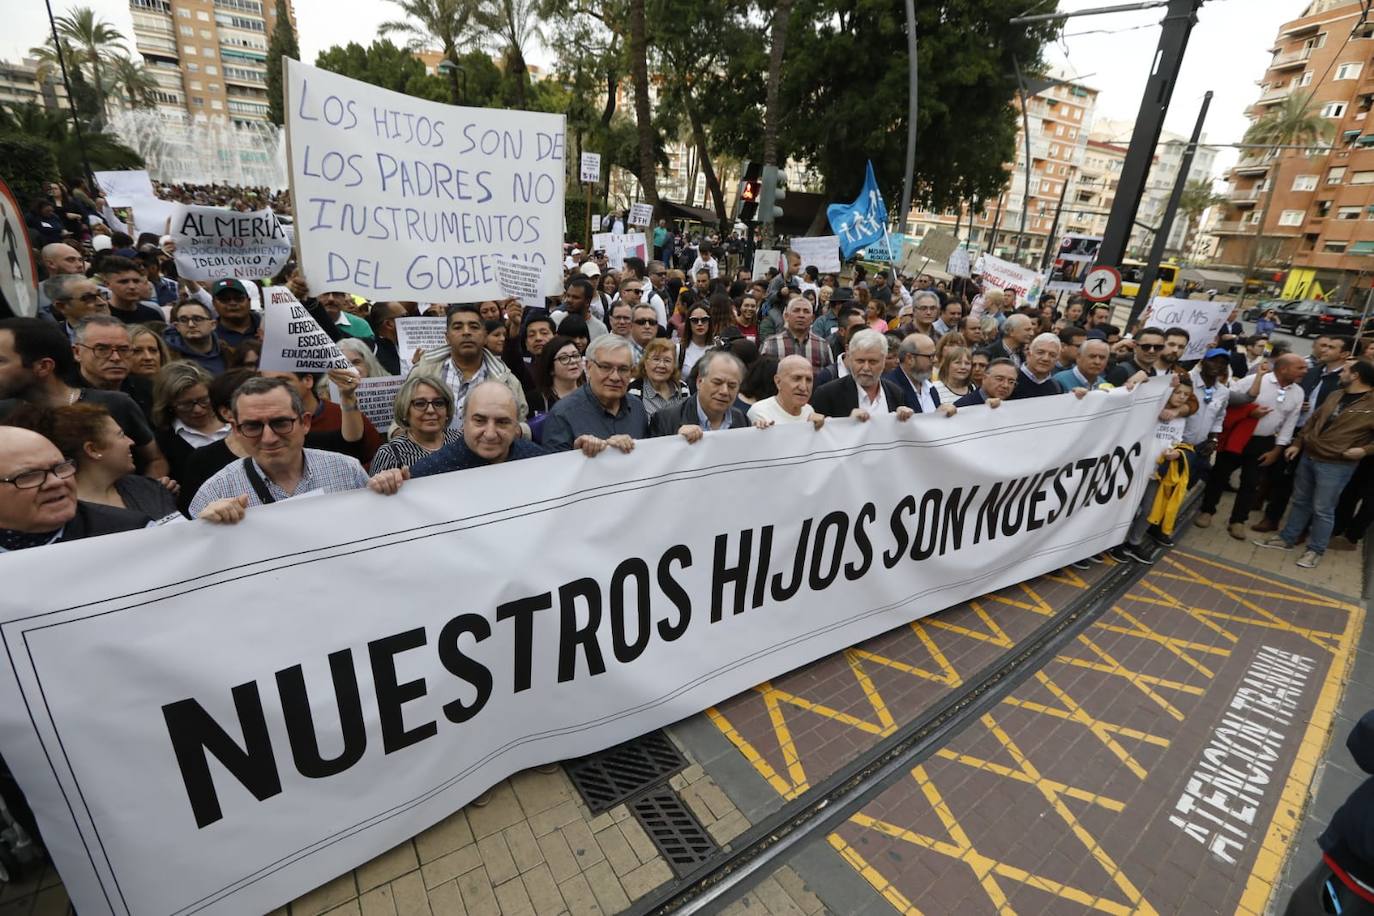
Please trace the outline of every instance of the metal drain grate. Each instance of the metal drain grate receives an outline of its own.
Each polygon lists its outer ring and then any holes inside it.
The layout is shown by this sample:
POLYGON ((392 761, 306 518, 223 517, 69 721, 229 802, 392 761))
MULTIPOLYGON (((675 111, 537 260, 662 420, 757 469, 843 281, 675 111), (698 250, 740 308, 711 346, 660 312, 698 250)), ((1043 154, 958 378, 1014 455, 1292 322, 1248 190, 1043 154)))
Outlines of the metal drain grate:
POLYGON ((715 854, 718 849, 715 842, 673 790, 665 785, 641 795, 628 803, 631 811, 677 875, 681 877, 715 854))
POLYGON ((563 763, 568 775, 593 813, 603 812, 684 768, 687 763, 672 741, 661 731, 654 731, 628 742, 586 757, 563 763))

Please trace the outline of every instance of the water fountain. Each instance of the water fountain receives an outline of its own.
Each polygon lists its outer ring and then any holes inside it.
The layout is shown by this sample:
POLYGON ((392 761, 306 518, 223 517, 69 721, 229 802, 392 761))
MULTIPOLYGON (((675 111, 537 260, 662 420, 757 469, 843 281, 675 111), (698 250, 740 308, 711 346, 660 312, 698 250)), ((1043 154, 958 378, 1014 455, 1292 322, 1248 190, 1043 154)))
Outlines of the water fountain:
POLYGON ((224 184, 282 189, 287 186, 287 169, 284 132, 269 122, 234 123, 223 117, 192 117, 188 114, 155 109, 123 110, 111 112, 108 128, 124 143, 140 153, 152 179, 166 183, 224 184))

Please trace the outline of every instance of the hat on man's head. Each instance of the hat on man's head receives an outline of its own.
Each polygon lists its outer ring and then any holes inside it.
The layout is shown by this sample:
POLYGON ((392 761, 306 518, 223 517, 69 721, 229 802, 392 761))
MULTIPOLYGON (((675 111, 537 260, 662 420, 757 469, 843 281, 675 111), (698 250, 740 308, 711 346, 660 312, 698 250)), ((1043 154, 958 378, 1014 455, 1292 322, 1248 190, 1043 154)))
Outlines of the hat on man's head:
POLYGON ((581 265, 580 273, 587 277, 600 277, 601 273, 599 266, 593 261, 587 261, 581 265))
POLYGON ((1230 359, 1230 352, 1222 348, 1217 347, 1207 350, 1203 357, 1204 360, 1219 357, 1230 359))
POLYGON ((853 289, 849 287, 841 286, 833 288, 830 298, 831 303, 852 301, 854 298, 853 289))
POLYGON ((217 297, 224 292, 237 292, 246 297, 249 295, 247 288, 242 282, 236 279, 226 279, 217 280, 212 286, 210 292, 212 297, 217 297))
POLYGON ((1097 340, 1106 341, 1108 338, 1107 333, 1103 330, 1099 328, 1095 328, 1087 331, 1085 338, 1085 340, 1097 340))
POLYGON ((109 236, 101 235, 94 235, 91 241, 92 250, 96 252, 112 249, 112 241, 109 236))

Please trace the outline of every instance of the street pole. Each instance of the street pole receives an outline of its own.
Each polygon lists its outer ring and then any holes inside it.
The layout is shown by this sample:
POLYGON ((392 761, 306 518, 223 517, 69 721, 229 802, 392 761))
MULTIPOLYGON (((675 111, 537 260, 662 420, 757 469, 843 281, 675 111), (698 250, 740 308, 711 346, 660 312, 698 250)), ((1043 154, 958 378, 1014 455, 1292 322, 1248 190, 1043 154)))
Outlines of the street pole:
POLYGON ((991 230, 990 238, 986 249, 986 253, 996 256, 996 246, 1003 210, 1004 194, 999 193, 996 210, 991 230))
POLYGON ((1154 58, 1155 65, 1146 85, 1097 260, 1099 265, 1119 265, 1124 257, 1141 197, 1144 193, 1149 172, 1191 31, 1203 0, 1169 0, 1154 58))
MULTIPOLYGON (((93 195, 99 191, 94 182, 94 176, 89 161, 83 131, 77 111, 77 101, 72 91, 61 40, 58 32, 50 0, 45 0, 55 51, 57 55, 64 85, 67 95, 69 110, 72 120, 85 173, 83 178, 90 186, 93 195)), ((103 106, 105 100, 101 99, 97 101, 103 106)))
POLYGON ((584 184, 584 193, 586 205, 585 212, 585 224, 586 240, 584 249, 584 253, 590 256, 591 252, 591 245, 592 229, 591 218, 592 196, 594 184, 589 182, 584 184))
POLYGON ((1031 171, 1031 142, 1028 113, 1028 96, 1017 58, 1013 54, 1013 63, 1021 100, 1021 110, 1025 148, 1024 189, 1020 219, 1020 225, 1013 260, 1018 265, 1025 238, 1026 226, 1030 197, 1031 171))
POLYGON ((905 179, 902 196, 901 225, 903 233, 910 233, 910 222, 909 217, 913 192, 915 160, 915 149, 917 137, 918 89, 918 70, 916 25, 914 0, 905 0, 905 9, 907 21, 907 41, 909 60, 909 91, 907 145, 905 167, 905 179))
POLYGON ((1050 265, 1054 252, 1052 247, 1057 237, 1057 231, 1061 216, 1062 209, 1069 184, 1066 177, 1062 182, 1060 195, 1056 207, 1045 249, 1041 259, 1040 267, 1041 273, 1050 265))
POLYGON ((1172 225, 1180 201, 1188 181, 1188 175, 1213 95, 1209 89, 1205 94, 1187 147, 1181 160, 1178 173, 1159 226, 1154 236, 1146 267, 1127 322, 1128 328, 1143 311, 1151 296, 1172 225))

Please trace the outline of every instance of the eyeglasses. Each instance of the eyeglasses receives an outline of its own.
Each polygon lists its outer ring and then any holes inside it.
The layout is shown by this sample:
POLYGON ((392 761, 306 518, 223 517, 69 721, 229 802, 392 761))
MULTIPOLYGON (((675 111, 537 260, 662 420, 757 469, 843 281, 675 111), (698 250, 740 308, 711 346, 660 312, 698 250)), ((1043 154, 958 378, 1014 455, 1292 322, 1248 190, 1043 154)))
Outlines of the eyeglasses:
POLYGON ((194 316, 180 316, 173 320, 178 324, 183 324, 193 326, 212 321, 210 317, 194 316))
POLYGON ((633 371, 633 367, 628 365, 604 363, 598 360, 593 359, 588 361, 603 372, 612 377, 622 376, 629 377, 633 371))
POLYGON ((1161 351, 1164 349, 1165 344, 1136 344, 1137 348, 1143 350, 1152 352, 1161 351))
POLYGON ((211 405, 211 399, 207 397, 188 399, 174 402, 175 409, 189 411, 198 408, 209 409, 211 405))
POLYGON ((441 398, 423 399, 425 398, 417 398, 410 402, 410 409, 423 413, 432 409, 436 412, 443 412, 447 410, 448 406, 447 401, 441 398))
POLYGON ((654 325, 657 323, 656 319, 646 318, 642 318, 640 319, 633 319, 633 324, 641 326, 647 326, 654 325))
POLYGON ((276 417, 265 421, 253 420, 236 422, 236 426, 240 434, 246 438, 253 439, 259 438, 263 435, 265 428, 270 427, 274 434, 278 436, 284 436, 290 433, 301 417, 276 417))
POLYGON ((709 317, 691 317, 689 319, 690 323, 695 324, 707 324, 711 321, 709 317))
POLYGON ((48 468, 27 470, 8 478, 0 478, 0 483, 12 484, 18 489, 35 489, 41 487, 49 474, 59 480, 69 479, 76 474, 76 463, 71 460, 64 460, 48 468))
POLYGON ((73 300, 83 303, 94 303, 109 298, 99 292, 93 292, 74 297, 73 300))
POLYGON ((107 360, 114 356, 118 356, 122 359, 126 358, 132 353, 132 347, 129 345, 117 345, 99 344, 95 345, 77 344, 77 346, 90 350, 95 354, 98 359, 107 360))
POLYGON ((580 355, 574 354, 564 354, 555 357, 556 362, 564 366, 572 366, 578 364, 581 359, 580 355))
POLYGON ((916 356, 923 357, 929 359, 934 359, 937 353, 933 352, 925 352, 913 351, 911 355, 916 356))

